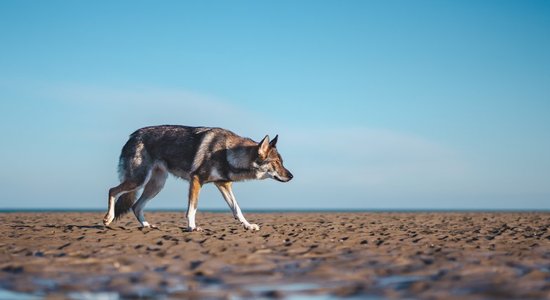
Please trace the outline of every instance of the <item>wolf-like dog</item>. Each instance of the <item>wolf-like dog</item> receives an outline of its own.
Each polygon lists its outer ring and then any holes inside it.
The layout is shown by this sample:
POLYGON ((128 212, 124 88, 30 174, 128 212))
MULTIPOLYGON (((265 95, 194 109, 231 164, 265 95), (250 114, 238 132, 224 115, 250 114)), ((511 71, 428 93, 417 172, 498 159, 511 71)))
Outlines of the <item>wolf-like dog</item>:
POLYGON ((283 160, 276 148, 278 134, 271 142, 267 135, 258 143, 248 138, 241 137, 226 129, 207 127, 195 127, 172 125, 144 127, 132 133, 122 149, 119 161, 119 175, 121 183, 109 190, 108 201, 108 210, 103 220, 104 225, 108 226, 112 221, 119 218, 131 209, 143 227, 154 227, 145 220, 143 210, 147 202, 157 195, 163 187, 169 173, 175 176, 189 181, 188 207, 186 215, 188 223, 187 231, 198 231, 203 230, 196 225, 195 219, 200 189, 205 183, 214 183, 231 209, 234 216, 247 230, 259 230, 259 226, 248 222, 243 215, 232 191, 232 182, 245 180, 270 178, 283 182, 289 182, 294 176, 283 165, 283 160), (135 202, 137 191, 144 188, 139 198, 135 202))

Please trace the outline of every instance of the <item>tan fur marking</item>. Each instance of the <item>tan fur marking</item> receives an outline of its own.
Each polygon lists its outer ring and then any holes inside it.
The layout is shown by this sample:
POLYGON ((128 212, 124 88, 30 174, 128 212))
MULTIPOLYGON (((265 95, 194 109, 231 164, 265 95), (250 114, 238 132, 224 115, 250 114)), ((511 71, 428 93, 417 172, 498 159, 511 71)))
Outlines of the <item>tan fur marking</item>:
POLYGON ((214 183, 218 186, 219 186, 229 189, 231 188, 232 182, 228 181, 223 181, 225 182, 218 182, 214 183))
POLYGON ((197 207, 198 199, 200 190, 202 186, 200 182, 199 177, 195 175, 191 179, 189 189, 189 193, 188 210, 191 209, 196 209, 197 207))

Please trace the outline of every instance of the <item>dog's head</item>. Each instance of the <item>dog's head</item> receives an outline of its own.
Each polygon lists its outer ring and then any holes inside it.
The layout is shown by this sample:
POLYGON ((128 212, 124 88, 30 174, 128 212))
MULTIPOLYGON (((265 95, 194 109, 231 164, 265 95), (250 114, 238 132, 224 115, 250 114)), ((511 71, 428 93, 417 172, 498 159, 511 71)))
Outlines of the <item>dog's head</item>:
POLYGON ((256 170, 256 175, 258 179, 262 179, 271 178, 277 180, 281 182, 286 182, 290 181, 293 177, 290 171, 286 169, 283 165, 283 160, 277 150, 276 145, 278 138, 278 134, 274 139, 270 141, 268 136, 266 135, 258 145, 258 157, 254 163, 254 167, 256 170))

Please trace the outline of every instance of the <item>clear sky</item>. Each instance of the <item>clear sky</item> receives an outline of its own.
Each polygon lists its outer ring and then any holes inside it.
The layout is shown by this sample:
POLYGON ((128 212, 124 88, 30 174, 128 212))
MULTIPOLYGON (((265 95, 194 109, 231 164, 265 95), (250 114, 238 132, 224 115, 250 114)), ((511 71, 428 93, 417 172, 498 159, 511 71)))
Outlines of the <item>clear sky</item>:
MULTIPOLYGON (((106 208, 108 188, 117 184, 116 167, 120 149, 131 132, 143 126, 161 124, 221 126, 259 141, 265 134, 280 135, 278 148, 296 179, 286 184, 270 181, 237 183, 234 191, 244 210, 277 208, 396 209, 550 209, 550 1, 162 1, 5 1, 0 1, 0 126, 3 135, 0 150, 0 208, 106 208)), ((172 179, 148 208, 186 208, 187 182, 172 179)), ((211 185, 201 194, 199 208, 226 208, 223 199, 211 185)))

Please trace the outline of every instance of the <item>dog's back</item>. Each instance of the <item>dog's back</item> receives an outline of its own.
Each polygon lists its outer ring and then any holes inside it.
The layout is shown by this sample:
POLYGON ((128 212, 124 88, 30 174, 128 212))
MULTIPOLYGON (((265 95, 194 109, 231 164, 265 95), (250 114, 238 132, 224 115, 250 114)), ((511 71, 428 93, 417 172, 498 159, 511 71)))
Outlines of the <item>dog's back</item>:
POLYGON ((211 128, 199 127, 193 127, 168 125, 141 128, 131 134, 129 139, 122 149, 119 164, 119 172, 121 179, 139 177, 145 177, 150 166, 156 162, 160 162, 164 163, 166 168, 179 176, 187 179, 197 150, 204 135, 211 128))
MULTIPOLYGON (((129 139, 122 149, 119 165, 119 172, 121 179, 128 178, 144 179, 153 164, 160 164, 175 176, 189 180, 190 174, 203 167, 206 160, 210 158, 210 163, 222 163, 226 161, 224 151, 228 148, 249 147, 257 145, 253 140, 241 137, 226 129, 207 127, 194 127, 174 125, 162 125, 142 128, 131 134, 129 139)), ((211 166, 213 167, 222 168, 222 166, 211 166)))

